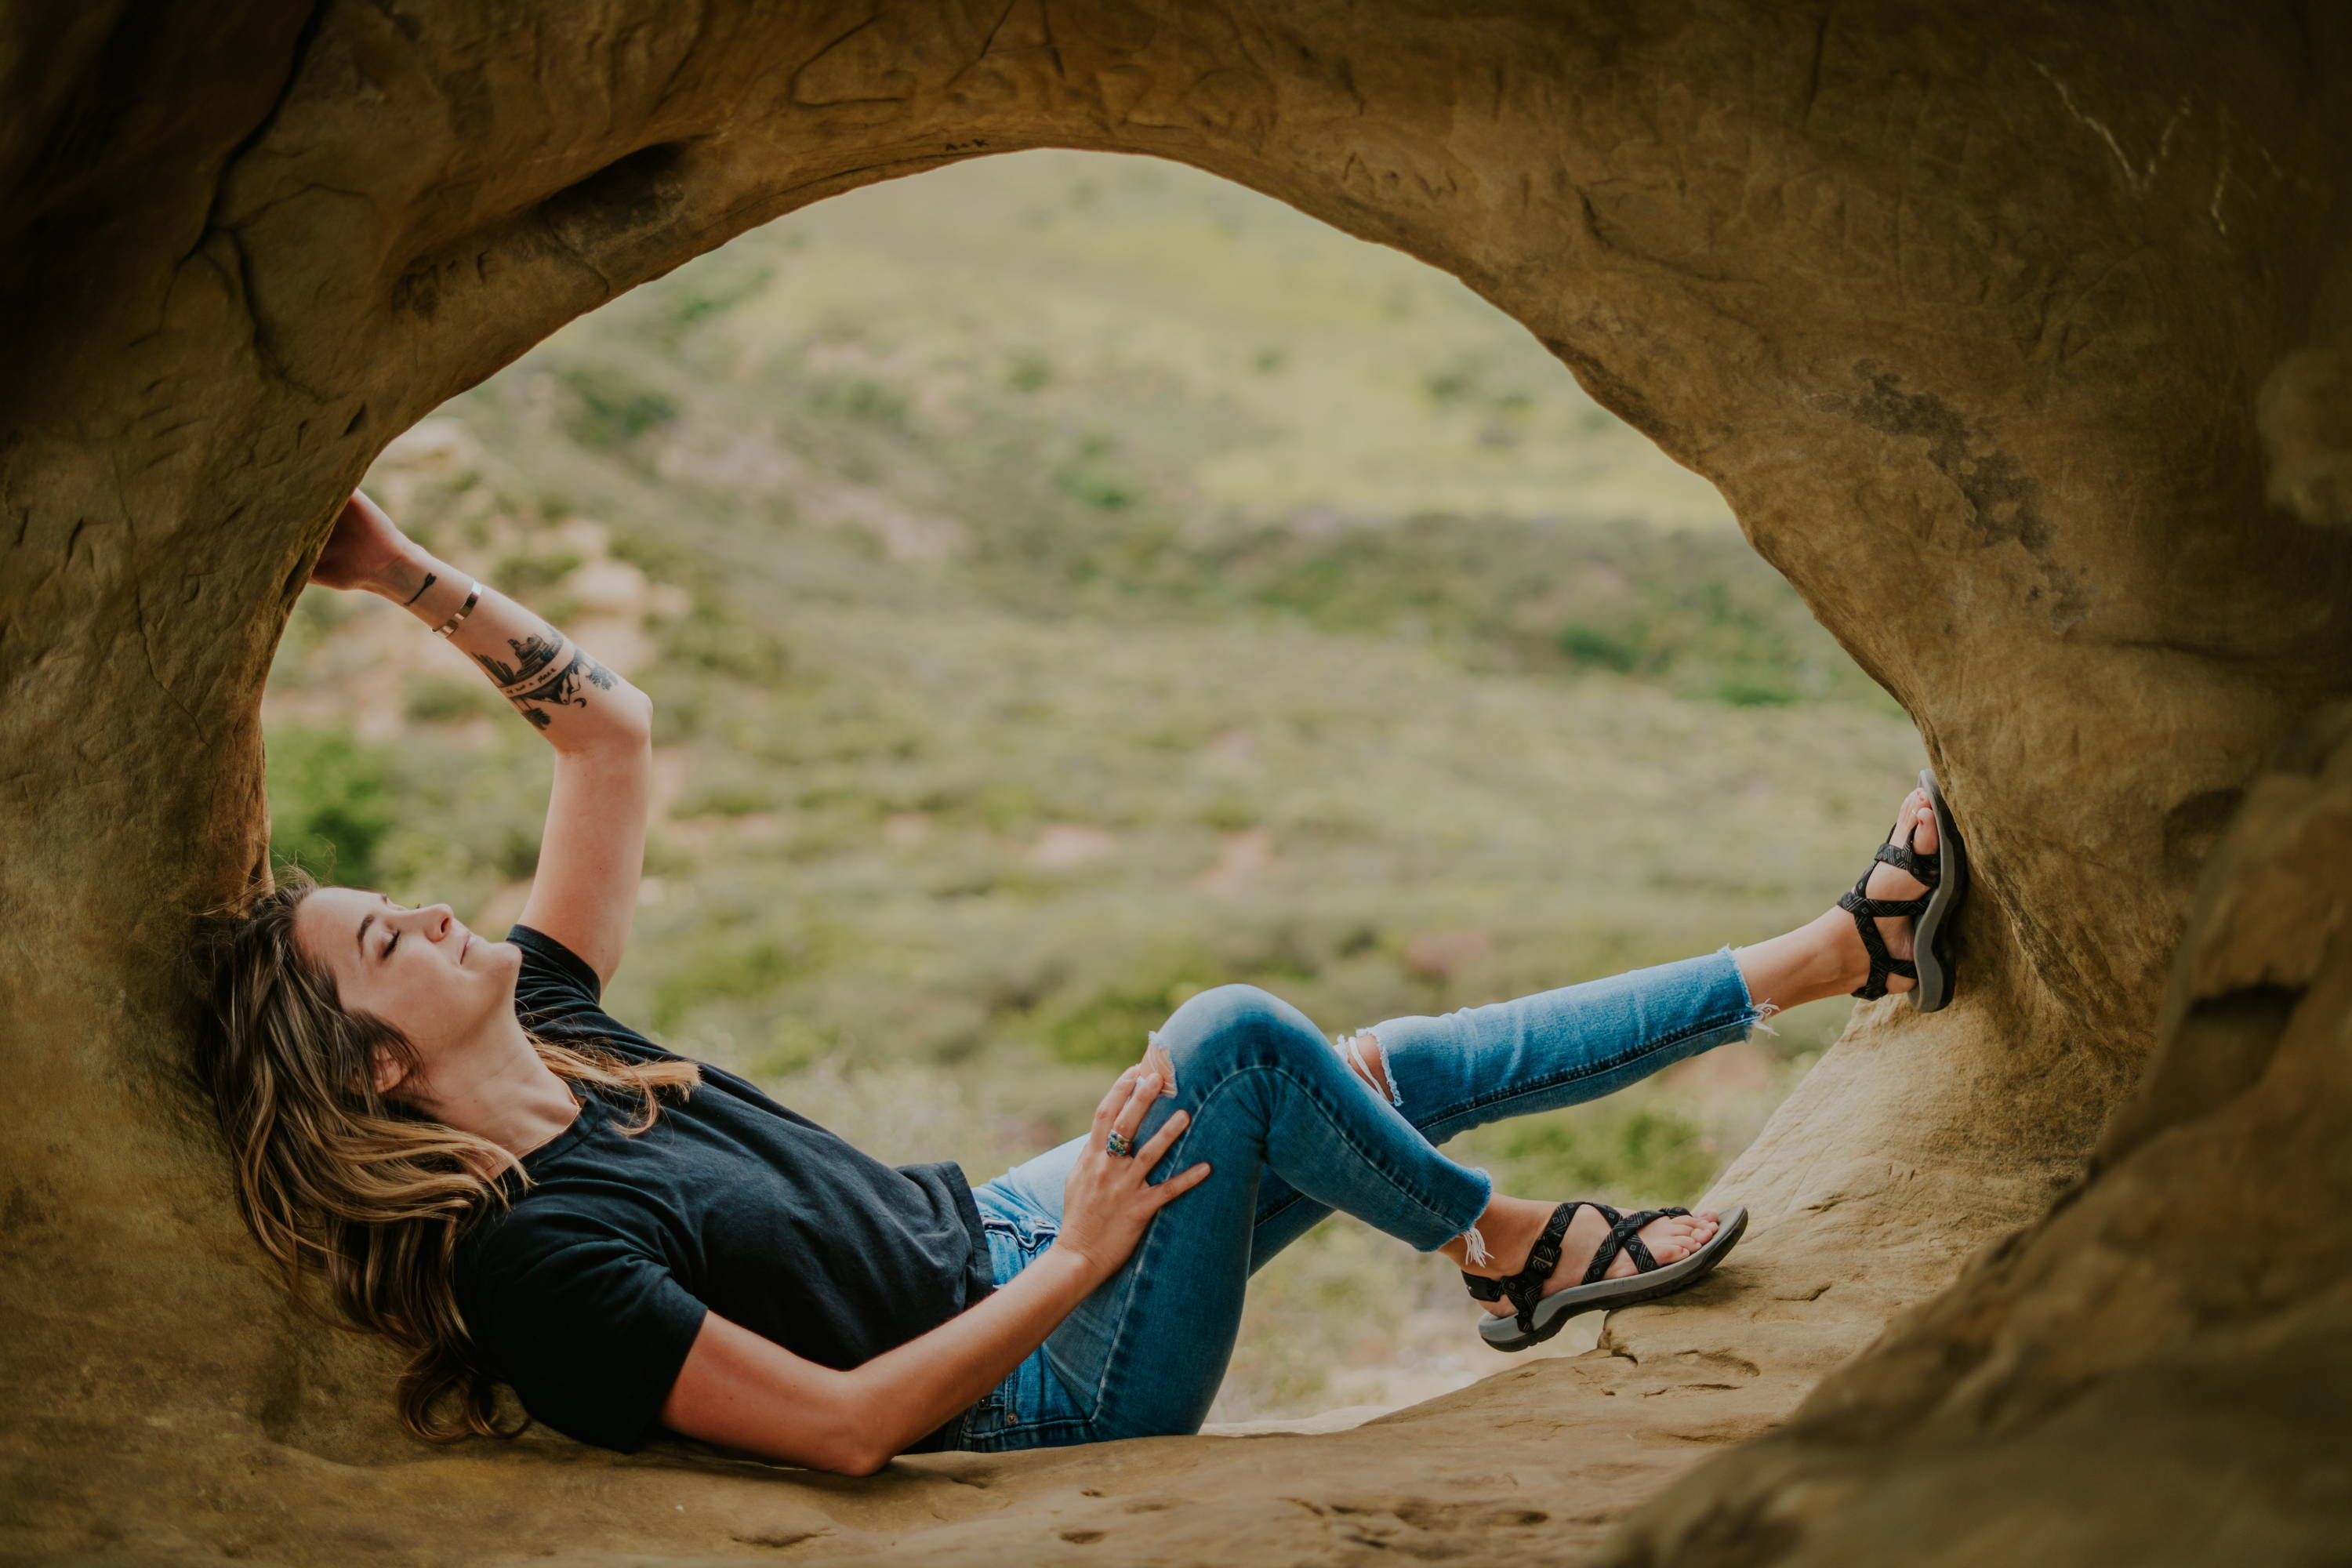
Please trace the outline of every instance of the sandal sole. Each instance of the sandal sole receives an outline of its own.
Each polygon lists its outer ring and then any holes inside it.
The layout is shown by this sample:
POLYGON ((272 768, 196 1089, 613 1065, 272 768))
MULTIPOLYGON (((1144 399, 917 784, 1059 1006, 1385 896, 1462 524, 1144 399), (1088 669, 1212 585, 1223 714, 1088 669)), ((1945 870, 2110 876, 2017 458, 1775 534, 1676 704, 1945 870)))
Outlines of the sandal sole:
POLYGON ((1724 1213, 1717 1236, 1692 1256, 1646 1273, 1572 1287, 1544 1297, 1533 1312, 1534 1331, 1523 1333, 1515 1315, 1491 1316, 1477 1328, 1481 1338, 1492 1348, 1507 1352, 1522 1351, 1556 1336, 1571 1318, 1588 1311, 1628 1306, 1675 1293, 1696 1283, 1721 1262, 1744 1234, 1748 1215, 1743 1205, 1724 1213))
POLYGON ((1968 884, 1968 864, 1965 846, 1932 770, 1922 770, 1918 781, 1927 792, 1936 820, 1942 876, 1918 921, 1915 934, 1913 957, 1918 979, 1908 994, 1918 1012, 1932 1013, 1948 1005, 1953 995, 1955 962, 1945 950, 1948 944, 1945 923, 1965 897, 1968 884))

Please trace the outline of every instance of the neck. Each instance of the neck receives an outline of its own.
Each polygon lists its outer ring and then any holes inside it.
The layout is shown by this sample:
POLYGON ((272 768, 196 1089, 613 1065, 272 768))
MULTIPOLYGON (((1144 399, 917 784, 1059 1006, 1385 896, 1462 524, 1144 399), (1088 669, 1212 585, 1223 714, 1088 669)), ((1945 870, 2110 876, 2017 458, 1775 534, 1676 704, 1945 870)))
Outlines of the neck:
POLYGON ((482 1137, 518 1157, 552 1140, 571 1125, 580 1111, 579 1104, 566 1082, 546 1066, 514 1016, 495 1019, 475 1041, 434 1061, 428 1081, 409 1096, 418 1108, 450 1127, 482 1137))

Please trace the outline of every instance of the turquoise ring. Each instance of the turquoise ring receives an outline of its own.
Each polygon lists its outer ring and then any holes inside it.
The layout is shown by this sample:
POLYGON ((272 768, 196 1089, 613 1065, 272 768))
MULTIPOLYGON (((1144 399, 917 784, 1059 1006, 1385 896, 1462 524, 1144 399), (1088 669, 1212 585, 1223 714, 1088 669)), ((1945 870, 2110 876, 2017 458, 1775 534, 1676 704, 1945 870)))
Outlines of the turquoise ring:
POLYGON ((1126 1134, 1114 1130, 1108 1134, 1105 1146, 1107 1152, 1113 1156, 1125 1158, 1132 1157, 1135 1152, 1135 1146, 1131 1139, 1126 1134))

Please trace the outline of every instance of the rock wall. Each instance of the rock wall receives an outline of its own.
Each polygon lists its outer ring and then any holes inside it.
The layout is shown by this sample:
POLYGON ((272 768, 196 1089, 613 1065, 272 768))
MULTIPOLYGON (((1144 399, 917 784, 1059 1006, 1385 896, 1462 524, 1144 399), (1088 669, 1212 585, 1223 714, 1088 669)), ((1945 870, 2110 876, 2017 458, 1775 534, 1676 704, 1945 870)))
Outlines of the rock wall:
POLYGON ((1811 1395, 1782 1429, 1699 1468, 1647 1507, 1601 1561, 1616 1564, 2090 1562, 2308 1563, 2339 1561, 2352 1532, 2352 1163, 2343 1151, 2352 1089, 2352 709, 2333 705, 2313 717, 2261 773, 2208 872, 2171 977, 2158 1050, 2142 1082, 2109 1122, 2086 1173, 2040 1222, 1975 1259, 1958 1285, 1906 1315, 1885 1339, 1811 1395))
MULTIPOLYGON (((2346 170, 2352 28, 2332 10, 2284 4, 1638 4, 1624 0, 1264 5, 1021 0, 1006 7, 332 0, 178 7, 19 0, 0 14, 0 329, 12 347, 0 417, 0 1067, 17 1095, 0 1166, 2 1541, 9 1552, 454 1560, 575 1548, 703 1557, 773 1552, 1021 1562, 1085 1543, 1101 1559, 1351 1560, 1391 1549, 1580 1561, 1611 1522, 1706 1454, 1760 1434, 1907 1307, 1895 1332, 1815 1392, 1790 1429, 1690 1474, 1611 1549, 1623 1562, 1916 1561, 1930 1540, 2051 1562, 2125 1552, 2154 1517, 2124 1490, 2134 1469, 2260 1454, 2268 1491, 2208 1485, 2147 1556, 2319 1552, 2344 1423, 2323 1330, 2342 1323, 2341 1249, 2284 1267, 2263 1238, 2301 1214, 2352 1113, 2325 1069, 2331 948, 2272 907, 2332 923, 2331 831, 2251 813, 2229 865, 2274 867, 2191 945, 2159 1069, 2079 1178, 2101 1124, 2145 1064, 2193 886, 2270 752, 2316 705, 2350 689, 2346 170), (380 1357, 288 1309, 233 1222, 221 1156, 174 1072, 192 996, 178 960, 193 910, 230 896, 264 865, 257 700, 269 654, 339 499, 390 437, 570 318, 774 215, 866 182, 1039 144, 1127 151, 1190 162, 1451 270, 1535 331, 1593 394, 1725 491, 1754 542, 1918 721, 1977 858, 1963 1003, 1928 1020, 1885 1003, 1858 1022, 1718 1189, 1761 1218, 1737 1264, 1684 1303, 1618 1315, 1598 1356, 1526 1368, 1352 1434, 1139 1444, 1006 1460, 929 1458, 854 1484, 674 1450, 621 1462, 550 1440, 425 1454, 392 1429, 380 1357), (1969 1255, 2066 1192, 2078 1195, 1941 1295, 1969 1255), (2099 1453, 2090 1508, 2031 1456, 2099 1453)), ((2315 740, 2255 790, 2335 791, 2315 740)))

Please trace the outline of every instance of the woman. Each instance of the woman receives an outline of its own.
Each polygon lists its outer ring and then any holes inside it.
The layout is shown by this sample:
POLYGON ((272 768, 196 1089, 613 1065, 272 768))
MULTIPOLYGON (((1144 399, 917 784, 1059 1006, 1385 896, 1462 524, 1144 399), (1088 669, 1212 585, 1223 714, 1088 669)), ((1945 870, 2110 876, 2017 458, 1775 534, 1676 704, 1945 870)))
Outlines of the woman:
POLYGON ((551 626, 422 551, 363 497, 352 498, 311 580, 391 598, 471 658, 557 751, 544 841, 529 901, 505 942, 470 933, 448 910, 295 878, 246 907, 226 938, 202 1068, 236 1157, 243 1212, 292 1288, 319 1268, 347 1316, 409 1350, 399 1405, 410 1429, 436 1441, 496 1432, 495 1385, 510 1384, 529 1414, 581 1440, 629 1451, 660 1429, 794 1463, 862 1476, 912 1449, 1002 1450, 1197 1430, 1229 1358, 1249 1272, 1336 1208, 1452 1260, 1488 1314, 1479 1331, 1505 1351, 1547 1339, 1577 1312, 1672 1292, 1710 1270, 1739 1237, 1744 1213, 1640 1212, 1505 1196, 1434 1146, 1470 1126, 1592 1099, 1727 1039, 1775 1011, 1853 989, 1942 1006, 1952 984, 1944 920, 1962 894, 1960 847, 1928 775, 1841 908, 1769 942, 1442 1017, 1397 1018, 1332 1046, 1297 1011, 1257 989, 1228 985, 1186 1001, 1100 1101, 1090 1132, 973 1190, 953 1164, 884 1167, 730 1074, 662 1051, 598 1005, 627 941, 646 828, 651 703, 551 626))

